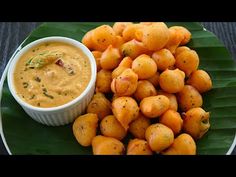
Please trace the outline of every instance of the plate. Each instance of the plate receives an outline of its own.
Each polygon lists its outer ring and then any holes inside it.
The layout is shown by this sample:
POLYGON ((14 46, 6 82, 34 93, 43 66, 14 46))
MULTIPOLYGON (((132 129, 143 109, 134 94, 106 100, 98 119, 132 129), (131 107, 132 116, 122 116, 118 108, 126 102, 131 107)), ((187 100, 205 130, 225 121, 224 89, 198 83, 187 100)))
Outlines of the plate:
MULTIPOLYGON (((199 68, 206 70, 211 76, 213 80, 213 89, 207 93, 203 95, 204 103, 203 108, 211 113, 211 127, 207 134, 202 139, 197 142, 197 154, 231 154, 236 143, 235 133, 236 131, 236 64, 225 47, 217 38, 214 34, 204 29, 199 23, 193 22, 184 23, 172 22, 167 24, 168 26, 179 25, 184 26, 190 30, 192 34, 192 39, 188 45, 192 49, 196 50, 200 58, 200 64, 199 68)), ((38 123, 31 119, 16 102, 12 96, 7 86, 6 75, 9 62, 2 76, 0 86, 0 97, 1 101, 0 110, 0 132, 5 146, 9 154, 42 154, 46 155, 63 154, 92 154, 91 148, 85 148, 79 145, 73 135, 72 130, 72 124, 58 127, 49 127, 38 123)), ((88 23, 44 23, 32 32, 22 44, 17 49, 13 56, 24 46, 29 43, 40 38, 50 36, 63 36, 72 38, 80 41, 83 35, 89 30, 104 23, 88 23)), ((113 23, 106 23, 111 25, 113 23)))

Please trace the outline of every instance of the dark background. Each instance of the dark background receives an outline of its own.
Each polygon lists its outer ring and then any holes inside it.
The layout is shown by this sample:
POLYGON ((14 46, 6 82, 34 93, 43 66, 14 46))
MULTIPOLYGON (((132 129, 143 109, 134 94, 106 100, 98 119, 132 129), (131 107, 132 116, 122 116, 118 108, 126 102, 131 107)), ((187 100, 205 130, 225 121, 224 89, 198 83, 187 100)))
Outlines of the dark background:
MULTIPOLYGON (((39 25, 42 23, 36 22, 0 22, 0 76, 1 76, 9 59, 16 49, 29 34, 34 29, 39 25)), ((226 47, 230 52, 234 59, 236 60, 236 22, 203 22, 204 27, 208 30, 212 32, 224 43, 226 47)), ((0 154, 7 154, 7 153, 0 139, 0 154)), ((232 154, 236 156, 236 148, 235 148, 232 154)))

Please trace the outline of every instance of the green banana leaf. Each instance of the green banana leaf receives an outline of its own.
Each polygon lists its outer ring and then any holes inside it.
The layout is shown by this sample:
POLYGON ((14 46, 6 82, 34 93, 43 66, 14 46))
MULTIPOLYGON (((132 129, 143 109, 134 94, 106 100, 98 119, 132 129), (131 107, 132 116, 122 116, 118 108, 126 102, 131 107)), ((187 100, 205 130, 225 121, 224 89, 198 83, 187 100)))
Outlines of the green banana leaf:
MULTIPOLYGON (((197 142, 197 154, 226 154, 231 146, 235 137, 236 127, 236 67, 235 63, 227 50, 214 34, 205 30, 199 23, 191 22, 180 23, 174 22, 169 22, 167 26, 179 25, 184 26, 192 32, 192 38, 188 46, 193 49, 196 50, 200 57, 200 68, 206 70, 211 76, 213 80, 213 89, 207 93, 203 95, 204 103, 204 109, 211 112, 211 127, 207 134, 202 139, 197 142)), ((11 95, 8 88, 6 80, 5 81, 2 94, 1 107, 1 112, 3 132, 8 146, 12 154, 92 154, 91 148, 84 148, 77 143, 72 132, 72 125, 57 127, 50 127, 37 123, 29 117, 17 103, 11 95)), ((40 38, 50 36, 64 36, 73 38, 79 41, 81 41, 83 35, 89 30, 103 24, 108 24, 112 25, 112 23, 91 23, 84 22, 82 23, 44 23, 31 33, 22 46, 40 38)))

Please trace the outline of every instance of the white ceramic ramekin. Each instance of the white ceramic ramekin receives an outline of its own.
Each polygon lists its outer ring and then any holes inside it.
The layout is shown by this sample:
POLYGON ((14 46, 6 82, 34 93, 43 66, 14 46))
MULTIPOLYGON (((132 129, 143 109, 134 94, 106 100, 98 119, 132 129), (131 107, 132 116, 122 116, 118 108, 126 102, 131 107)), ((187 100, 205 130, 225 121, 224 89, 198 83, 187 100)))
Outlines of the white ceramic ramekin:
POLYGON ((79 42, 75 40, 70 38, 54 36, 55 37, 48 37, 37 40, 27 45, 20 50, 14 57, 10 64, 8 72, 8 85, 11 93, 15 99, 22 107, 28 115, 38 122, 50 126, 58 126, 67 124, 72 122, 76 118, 80 115, 83 114, 92 97, 94 93, 96 77, 96 63, 93 55, 86 46, 79 42), (82 94, 73 100, 63 105, 57 107, 45 108, 36 107, 31 105, 27 103, 19 97, 16 93, 13 80, 13 75, 15 68, 16 64, 21 57, 25 52, 29 50, 33 47, 46 42, 61 42, 69 44, 77 47, 81 49, 88 58, 90 62, 91 68, 91 77, 90 81, 88 85, 82 94))

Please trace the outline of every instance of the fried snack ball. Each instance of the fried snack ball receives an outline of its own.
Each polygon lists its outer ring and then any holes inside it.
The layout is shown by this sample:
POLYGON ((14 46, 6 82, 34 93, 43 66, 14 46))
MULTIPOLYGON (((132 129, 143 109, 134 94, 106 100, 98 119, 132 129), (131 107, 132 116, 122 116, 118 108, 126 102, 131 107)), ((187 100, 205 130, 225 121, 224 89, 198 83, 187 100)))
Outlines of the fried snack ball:
POLYGON ((147 141, 149 145, 152 150, 158 153, 169 147, 173 142, 174 140, 174 134, 172 130, 166 126, 162 124, 158 123, 157 123, 150 125, 147 129, 145 135, 147 141))
POLYGON ((159 70, 163 71, 167 69, 171 69, 173 68, 175 63, 175 59, 171 52, 167 49, 161 49, 161 50, 154 52, 152 55, 153 60, 155 61, 158 69, 159 70))
POLYGON ((142 37, 142 41, 144 45, 148 50, 157 51, 163 48, 167 43, 169 39, 169 32, 168 28, 165 24, 165 23, 162 22, 158 22, 151 25, 146 26, 141 30, 142 34, 138 35, 142 37))
POLYGON ((201 93, 208 91, 212 88, 212 83, 211 79, 209 75, 206 71, 202 70, 198 70, 193 72, 192 73, 186 83, 193 86, 194 87, 201 93))
POLYGON ((98 119, 97 115, 92 113, 87 113, 89 114, 85 114, 81 116, 80 116, 74 121, 72 129, 73 129, 73 133, 75 137, 79 144, 86 147, 91 145, 92 141, 92 140, 96 135, 97 128, 98 124, 98 119))
POLYGON ((147 26, 157 23, 158 22, 140 22, 139 24, 147 26))
POLYGON ((133 60, 129 57, 125 57, 125 59, 124 57, 120 63, 117 68, 115 68, 112 72, 112 79, 113 79, 119 76, 125 69, 133 67, 132 66, 132 64, 133 60))
POLYGON ((112 103, 112 111, 114 115, 121 124, 125 129, 127 131, 129 127, 129 124, 137 118, 139 114, 139 109, 138 105, 134 99, 130 97, 117 97, 112 103))
MULTIPOLYGON (((136 30, 135 33, 135 39, 138 41, 142 42, 143 32, 143 28, 147 25, 142 25, 142 27, 136 30)), ((145 46, 145 48, 146 48, 146 47, 145 46)), ((150 51, 150 50, 149 49, 149 51, 150 51)))
POLYGON ((182 114, 184 122, 183 123, 183 128, 185 132, 189 134, 195 139, 199 139, 209 130, 210 126, 209 120, 210 116, 210 113, 208 112, 204 112, 206 111, 199 107, 197 108, 193 108, 187 111, 187 112, 182 114))
POLYGON ((179 54, 176 56, 176 60, 175 65, 176 67, 185 72, 186 76, 188 76, 194 71, 196 71, 199 65, 199 58, 197 53, 193 50, 185 50, 183 51, 179 54))
POLYGON ((114 115, 109 115, 107 116, 101 121, 100 126, 101 134, 107 137, 111 137, 115 138, 119 140, 122 140, 126 135, 126 131, 115 117, 114 115))
POLYGON ((121 51, 123 55, 124 56, 128 56, 132 58, 133 59, 134 59, 140 55, 146 53, 148 54, 149 51, 144 47, 143 43, 138 41, 134 39, 131 40, 125 43, 121 46, 121 51))
POLYGON ((175 138, 173 144, 166 150, 162 152, 161 153, 161 154, 166 155, 196 155, 196 144, 192 137, 189 135, 185 133, 184 133, 175 138))
POLYGON ((112 75, 111 71, 102 69, 97 73, 96 86, 96 90, 99 92, 105 93, 109 93, 111 90, 111 84, 112 80, 111 73, 112 75))
POLYGON ((118 96, 128 96, 132 95, 135 91, 137 87, 138 83, 138 76, 132 69, 128 68, 129 69, 126 69, 117 77, 112 80, 111 87, 112 92, 116 94, 118 96))
POLYGON ((111 104, 109 100, 103 95, 105 94, 99 93, 95 93, 93 97, 89 104, 88 103, 87 109, 87 113, 93 113, 97 115, 99 119, 100 120, 101 120, 108 115, 110 115, 112 113, 111 108, 111 104))
POLYGON ((162 95, 157 95, 159 96, 152 96, 144 98, 140 103, 140 108, 142 112, 146 117, 151 118, 155 118, 163 114, 163 113, 169 109, 170 102, 168 98, 167 97, 162 95))
POLYGON ((136 58, 135 59, 132 64, 132 68, 135 73, 137 74, 139 79, 147 79, 153 76, 157 71, 157 66, 154 60, 149 56, 145 54, 143 54, 141 55, 136 58))
POLYGON ((115 22, 113 26, 113 29, 116 34, 117 35, 122 36, 122 34, 125 28, 130 25, 134 23, 131 22, 115 22))
POLYGON ((121 55, 118 49, 117 48, 113 48, 112 45, 108 45, 110 46, 103 52, 101 57, 100 60, 100 64, 102 68, 102 69, 111 70, 117 67, 121 61, 121 55))
POLYGON ((168 93, 176 93, 182 90, 184 86, 185 73, 182 71, 178 69, 172 70, 166 69, 168 70, 166 70, 160 74, 159 83, 160 86, 162 90, 168 93))
POLYGON ((170 128, 171 128, 171 129, 175 135, 179 134, 182 129, 183 123, 183 121, 180 114, 177 112, 173 110, 170 109, 168 110, 160 117, 159 122, 165 125, 170 128))
POLYGON ((120 63, 119 66, 129 68, 133 67, 132 66, 132 64, 133 60, 129 57, 124 57, 120 63))
POLYGON ((174 56, 175 54, 175 58, 181 53, 184 51, 190 51, 191 49, 189 47, 185 46, 182 46, 178 47, 175 51, 174 56))
POLYGON ((152 83, 147 80, 140 80, 139 82, 138 80, 137 88, 134 94, 134 96, 137 101, 140 101, 144 98, 151 96, 155 96, 156 94, 156 90, 154 86, 153 87, 152 83))
POLYGON ((116 39, 114 43, 113 42, 113 47, 114 47, 118 49, 119 49, 120 53, 121 51, 120 50, 121 46, 125 43, 124 39, 120 36, 116 36, 116 39))
POLYGON ((108 25, 101 25, 93 30, 92 36, 92 40, 94 45, 94 49, 99 51, 103 51, 106 50, 109 45, 113 45, 116 39, 116 35, 113 29, 113 28, 108 25))
POLYGON ((125 150, 124 146, 122 142, 116 139, 111 137, 107 137, 99 135, 95 137, 94 137, 92 141, 92 150, 94 155, 123 155, 125 151, 125 150))
POLYGON ((173 54, 175 53, 175 51, 180 44, 183 39, 184 39, 184 35, 176 30, 175 28, 171 27, 169 29, 169 34, 170 34, 168 43, 167 43, 165 47, 173 54))
POLYGON ((184 27, 180 26, 173 26, 170 28, 176 30, 176 32, 181 34, 183 37, 182 41, 181 41, 180 45, 184 45, 188 43, 189 42, 191 38, 191 34, 189 30, 184 27))
POLYGON ((139 139, 133 139, 129 141, 127 148, 127 155, 152 155, 153 153, 148 144, 147 141, 139 139))
POLYGON ((201 95, 193 86, 189 85, 185 85, 183 89, 178 93, 177 94, 177 99, 180 107, 182 111, 187 111, 192 108, 201 107, 203 103, 203 100, 201 95))
POLYGON ((113 70, 112 73, 112 80, 116 78, 120 75, 127 69, 129 68, 126 67, 119 66, 113 70))
POLYGON ((129 25, 123 30, 122 35, 125 42, 126 40, 126 42, 131 40, 133 39, 137 39, 136 34, 136 32, 143 28, 143 25, 139 24, 132 24, 130 25, 129 25))
POLYGON ((88 31, 85 35, 84 35, 82 39, 82 43, 91 50, 92 50, 96 47, 94 47, 94 43, 92 38, 93 34, 93 30, 88 31))
POLYGON ((161 90, 158 90, 157 93, 157 95, 163 95, 167 97, 168 99, 169 97, 170 104, 169 109, 176 111, 178 110, 178 106, 177 99, 175 95, 176 94, 173 94, 167 93, 161 90))
POLYGON ((150 125, 151 124, 150 119, 149 119, 146 117, 140 112, 139 113, 138 118, 131 123, 129 129, 129 130, 134 137, 140 139, 145 139, 145 132, 146 130, 150 125))
POLYGON ((153 76, 147 79, 148 81, 152 83, 154 87, 157 87, 159 85, 159 81, 160 73, 158 72, 156 72, 153 76))
POLYGON ((100 58, 102 54, 102 52, 100 51, 92 51, 93 56, 96 58, 100 58))
POLYGON ((103 52, 97 51, 92 51, 92 53, 96 61, 97 68, 97 72, 101 70, 100 60, 102 53, 103 52))

